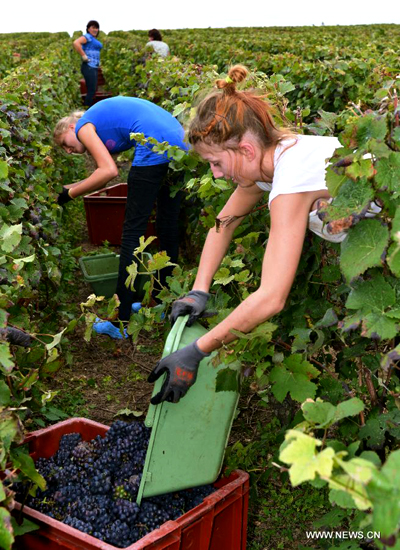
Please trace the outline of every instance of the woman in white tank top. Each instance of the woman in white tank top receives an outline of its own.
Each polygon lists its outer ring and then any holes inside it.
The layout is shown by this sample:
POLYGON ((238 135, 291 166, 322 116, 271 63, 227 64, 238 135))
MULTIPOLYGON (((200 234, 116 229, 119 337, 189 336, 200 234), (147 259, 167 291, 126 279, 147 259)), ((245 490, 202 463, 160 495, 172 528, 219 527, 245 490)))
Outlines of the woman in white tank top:
POLYGON ((235 339, 232 329, 247 333, 282 310, 292 285, 301 255, 305 234, 308 227, 323 238, 338 242, 347 237, 345 232, 335 235, 330 234, 317 215, 316 206, 320 198, 328 202, 331 198, 325 183, 325 173, 327 161, 341 144, 336 137, 308 136, 295 136, 289 131, 276 126, 271 115, 269 106, 262 98, 249 91, 237 91, 236 84, 246 79, 247 71, 243 66, 234 66, 226 79, 217 81, 218 91, 213 92, 201 102, 189 130, 189 142, 202 158, 209 162, 214 177, 230 179, 238 185, 218 216, 216 226, 209 231, 203 249, 193 290, 172 305, 171 322, 179 316, 189 314, 189 325, 205 311, 210 286, 231 241, 235 230, 245 215, 251 212, 266 191, 270 192, 269 199, 271 225, 263 262, 260 287, 245 300, 221 322, 196 341, 161 360, 148 379, 152 381, 167 372, 162 388, 152 402, 157 403, 165 400, 177 402, 196 380, 198 365, 204 356, 235 339))

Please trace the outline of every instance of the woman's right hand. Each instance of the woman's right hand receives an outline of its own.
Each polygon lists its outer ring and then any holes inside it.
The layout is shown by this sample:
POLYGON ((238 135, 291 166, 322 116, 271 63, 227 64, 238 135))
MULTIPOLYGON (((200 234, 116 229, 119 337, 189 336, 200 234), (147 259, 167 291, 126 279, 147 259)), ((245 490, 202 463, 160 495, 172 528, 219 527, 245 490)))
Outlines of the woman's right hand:
POLYGON ((83 54, 81 57, 83 62, 87 63, 89 60, 89 59, 86 54, 83 54))
POLYGON ((211 294, 202 291, 192 290, 184 297, 173 302, 170 317, 171 325, 173 325, 179 316, 184 316, 189 314, 189 318, 187 322, 187 326, 192 326, 195 321, 202 316, 205 311, 207 302, 211 294))

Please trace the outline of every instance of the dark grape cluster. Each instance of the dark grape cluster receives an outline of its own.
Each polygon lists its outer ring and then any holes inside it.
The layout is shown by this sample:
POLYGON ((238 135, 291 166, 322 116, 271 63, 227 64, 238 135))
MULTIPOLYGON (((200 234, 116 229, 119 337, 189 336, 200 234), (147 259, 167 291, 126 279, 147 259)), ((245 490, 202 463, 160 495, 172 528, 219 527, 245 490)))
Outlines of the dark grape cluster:
MULTIPOLYGON (((139 508, 136 502, 150 435, 150 431, 143 423, 115 421, 104 437, 98 436, 90 441, 83 441, 79 433, 66 434, 61 438, 59 448, 55 455, 49 459, 39 458, 36 463, 37 469, 46 480, 47 488, 43 491, 38 489, 35 496, 28 496, 25 501, 27 505, 70 526, 119 548, 123 548, 132 544, 167 521, 176 519, 202 502, 204 498, 215 490, 213 486, 205 486, 145 499, 139 508)), ((21 489, 15 487, 20 501, 25 498, 21 489)))

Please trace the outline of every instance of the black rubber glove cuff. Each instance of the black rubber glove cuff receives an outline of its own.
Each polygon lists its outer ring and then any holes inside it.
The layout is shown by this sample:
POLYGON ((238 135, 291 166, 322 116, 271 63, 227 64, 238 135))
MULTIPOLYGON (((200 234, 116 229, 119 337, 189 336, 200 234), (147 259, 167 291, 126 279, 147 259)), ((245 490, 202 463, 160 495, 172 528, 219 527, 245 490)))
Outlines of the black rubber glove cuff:
POLYGON ((62 191, 58 196, 57 201, 58 205, 62 206, 67 203, 73 200, 69 193, 69 189, 65 187, 64 186, 62 191))

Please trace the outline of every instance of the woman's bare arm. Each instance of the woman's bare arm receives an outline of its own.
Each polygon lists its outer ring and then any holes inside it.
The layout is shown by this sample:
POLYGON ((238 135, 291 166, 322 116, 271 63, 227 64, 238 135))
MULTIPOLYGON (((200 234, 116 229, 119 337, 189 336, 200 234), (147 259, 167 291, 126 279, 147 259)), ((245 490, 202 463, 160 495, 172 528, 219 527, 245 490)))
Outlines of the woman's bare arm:
POLYGON ((70 189, 71 198, 75 198, 102 188, 112 179, 118 175, 118 169, 111 155, 97 134, 93 124, 87 123, 79 130, 78 135, 80 142, 85 145, 87 151, 91 154, 97 165, 96 170, 87 178, 77 183, 64 186, 70 189))
POLYGON ((224 343, 228 343, 237 338, 231 333, 231 329, 248 332, 258 325, 280 312, 284 306, 295 276, 302 250, 304 238, 308 222, 308 215, 315 196, 314 192, 308 192, 286 195, 280 195, 273 200, 271 206, 271 228, 267 246, 263 261, 261 283, 259 289, 247 298, 224 320, 197 341, 199 348, 205 352, 210 352, 220 347, 224 343))
MULTIPOLYGON (((210 286, 214 275, 218 269, 225 255, 233 236, 234 231, 240 224, 243 218, 239 218, 226 227, 221 226, 217 233, 215 226, 209 230, 202 252, 197 275, 192 289, 208 292, 210 286)), ((237 187, 218 216, 218 218, 222 218, 226 216, 239 216, 249 213, 261 198, 264 192, 256 186, 249 188, 245 188, 237 187)))

